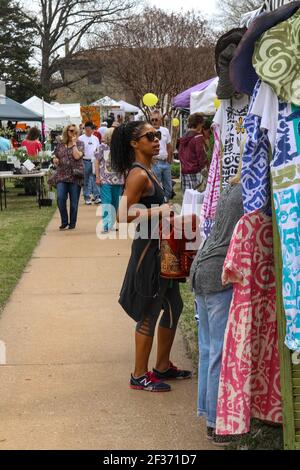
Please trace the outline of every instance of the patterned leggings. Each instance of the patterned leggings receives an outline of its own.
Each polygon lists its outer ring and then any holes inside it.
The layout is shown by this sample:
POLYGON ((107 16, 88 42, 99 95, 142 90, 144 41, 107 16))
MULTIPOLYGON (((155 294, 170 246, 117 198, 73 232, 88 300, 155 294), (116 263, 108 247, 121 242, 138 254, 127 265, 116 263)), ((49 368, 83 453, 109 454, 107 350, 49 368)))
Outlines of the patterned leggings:
POLYGON ((136 325, 136 332, 143 335, 153 337, 155 333, 155 328, 162 309, 163 311, 159 325, 161 327, 176 330, 183 307, 183 303, 181 298, 178 281, 170 281, 167 279, 161 279, 161 288, 158 296, 151 308, 151 311, 145 315, 136 325))

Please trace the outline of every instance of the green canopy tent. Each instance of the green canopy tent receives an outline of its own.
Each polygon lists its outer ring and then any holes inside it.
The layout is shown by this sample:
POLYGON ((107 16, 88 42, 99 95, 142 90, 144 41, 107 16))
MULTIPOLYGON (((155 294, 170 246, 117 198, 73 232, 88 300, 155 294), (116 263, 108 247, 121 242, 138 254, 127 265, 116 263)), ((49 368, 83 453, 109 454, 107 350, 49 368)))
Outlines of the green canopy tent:
POLYGON ((43 122, 43 116, 35 112, 31 111, 22 105, 15 101, 5 96, 0 95, 0 121, 3 120, 21 121, 28 122, 38 121, 43 122))

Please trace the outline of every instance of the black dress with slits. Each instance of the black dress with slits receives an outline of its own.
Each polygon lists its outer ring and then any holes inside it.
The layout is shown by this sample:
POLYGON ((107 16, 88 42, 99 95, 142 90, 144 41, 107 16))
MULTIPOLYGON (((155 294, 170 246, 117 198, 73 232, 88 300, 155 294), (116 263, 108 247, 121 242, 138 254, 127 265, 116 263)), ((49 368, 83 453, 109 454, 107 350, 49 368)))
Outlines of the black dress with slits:
MULTIPOLYGON (((120 294, 119 302, 128 315, 137 322, 141 321, 144 316, 150 314, 156 307, 162 284, 160 276, 160 257, 159 240, 157 236, 158 230, 158 217, 157 223, 152 221, 152 235, 151 232, 151 219, 148 223, 149 235, 147 239, 137 238, 133 240, 131 255, 120 294)), ((145 170, 153 185, 153 195, 140 198, 139 204, 143 204, 147 209, 154 205, 160 206, 165 202, 164 193, 162 188, 148 170, 140 164, 134 163, 133 168, 139 167, 145 170)), ((136 231, 137 237, 140 229, 138 225, 136 231)))

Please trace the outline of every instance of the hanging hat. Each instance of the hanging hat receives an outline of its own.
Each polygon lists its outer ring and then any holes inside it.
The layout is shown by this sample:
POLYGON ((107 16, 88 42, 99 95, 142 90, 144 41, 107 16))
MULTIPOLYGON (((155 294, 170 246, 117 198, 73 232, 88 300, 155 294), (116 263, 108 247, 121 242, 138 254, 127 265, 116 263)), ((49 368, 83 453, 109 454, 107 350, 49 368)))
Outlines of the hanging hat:
POLYGON ((296 13, 287 20, 266 31, 256 43, 255 50, 253 57, 253 65, 257 74, 263 81, 271 86, 276 94, 278 96, 285 101, 300 106, 300 8, 296 13))
POLYGON ((219 81, 216 93, 219 99, 229 99, 234 95, 235 91, 233 84, 231 82, 229 75, 229 66, 238 45, 246 31, 246 28, 235 28, 222 35, 219 39, 216 46, 215 51, 216 70, 219 77, 219 81))
POLYGON ((252 58, 254 51, 255 43, 260 37, 264 33, 276 25, 290 18, 300 8, 300 1, 296 1, 281 7, 274 11, 267 13, 263 13, 254 20, 240 42, 236 50, 233 58, 230 64, 230 79, 236 91, 250 95, 252 95, 258 76, 252 64, 252 58))

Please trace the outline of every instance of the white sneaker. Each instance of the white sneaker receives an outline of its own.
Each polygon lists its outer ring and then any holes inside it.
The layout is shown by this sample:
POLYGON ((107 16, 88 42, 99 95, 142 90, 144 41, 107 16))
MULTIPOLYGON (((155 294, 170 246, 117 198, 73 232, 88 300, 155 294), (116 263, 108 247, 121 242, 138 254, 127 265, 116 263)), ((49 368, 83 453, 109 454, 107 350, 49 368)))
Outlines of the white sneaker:
POLYGON ((86 200, 85 203, 86 205, 90 205, 93 203, 89 200, 86 200))
POLYGON ((96 199, 95 201, 94 199, 94 204, 101 204, 101 199, 96 199))

